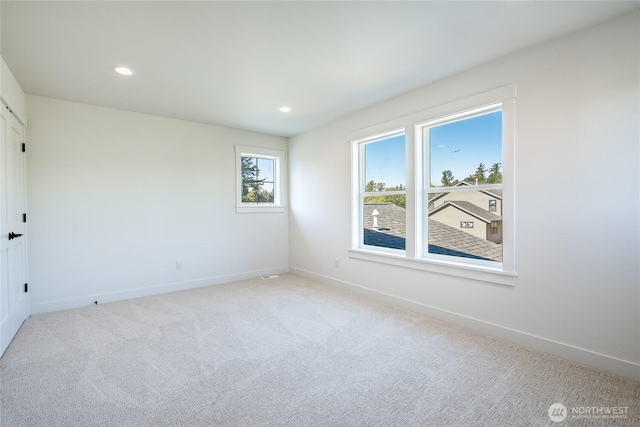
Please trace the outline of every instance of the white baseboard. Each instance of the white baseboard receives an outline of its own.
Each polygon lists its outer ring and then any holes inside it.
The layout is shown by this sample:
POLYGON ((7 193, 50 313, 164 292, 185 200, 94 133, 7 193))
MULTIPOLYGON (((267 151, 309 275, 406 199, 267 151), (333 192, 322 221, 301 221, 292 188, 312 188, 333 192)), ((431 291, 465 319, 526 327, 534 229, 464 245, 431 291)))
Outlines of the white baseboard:
POLYGON ((589 366, 640 382, 640 364, 620 359, 524 332, 460 314, 441 309, 421 303, 340 280, 295 267, 290 267, 289 272, 323 283, 376 299, 416 312, 451 323, 536 350, 581 364, 589 366))
POLYGON ((272 274, 283 274, 289 272, 288 267, 275 268, 234 274, 211 277, 200 279, 162 284, 116 292, 95 294, 76 298, 39 303, 30 305, 30 314, 33 315, 87 306, 93 304, 96 300, 100 304, 156 295, 173 292, 251 279, 272 274))

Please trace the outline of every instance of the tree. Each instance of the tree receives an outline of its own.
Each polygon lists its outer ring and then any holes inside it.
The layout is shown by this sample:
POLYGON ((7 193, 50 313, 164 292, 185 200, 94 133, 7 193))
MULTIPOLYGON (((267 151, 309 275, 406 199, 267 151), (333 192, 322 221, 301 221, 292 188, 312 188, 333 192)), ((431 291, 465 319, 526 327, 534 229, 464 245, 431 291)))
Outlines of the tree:
MULTIPOLYGON (((406 208, 406 195, 387 195, 382 197, 384 198, 384 202, 391 203, 400 207, 406 208)), ((390 187, 385 190, 387 191, 403 191, 407 189, 401 184, 394 187, 390 187)))
MULTIPOLYGON (((394 204, 403 208, 406 208, 406 196, 395 194, 393 195, 367 196, 365 199, 365 203, 389 203, 394 204)), ((365 192, 373 192, 396 191, 404 191, 405 187, 401 184, 397 186, 389 187, 388 188, 384 182, 375 182, 372 180, 365 184, 365 192)))
POLYGON ((451 170, 444 170, 442 173, 441 183, 446 187, 456 185, 459 181, 455 180, 451 170))
POLYGON ((255 203, 269 201, 273 201, 273 192, 268 192, 261 190, 265 180, 264 179, 260 180, 259 177, 260 172, 256 162, 256 158, 252 157, 241 157, 242 166, 242 202, 249 203, 255 203), (271 199, 269 199, 269 194, 271 194, 271 199), (267 193, 266 196, 262 193, 267 193))
POLYGON ((365 185, 365 192, 378 192, 385 191, 386 189, 386 184, 382 182, 377 183, 372 180, 365 185))
POLYGON ((258 203, 273 203, 274 201, 274 192, 272 191, 268 191, 264 189, 260 190, 262 191, 256 192, 256 199, 258 203))
POLYGON ((500 170, 500 163, 494 163, 489 170, 489 175, 487 179, 487 183, 502 183, 502 174, 500 170))
POLYGON ((482 163, 481 162, 476 170, 475 175, 475 176, 478 180, 483 182, 486 181, 486 168, 484 164, 482 163))
POLYGON ((477 183, 482 183, 486 182, 487 178, 486 177, 486 168, 484 164, 480 163, 476 170, 474 174, 470 175, 464 180, 468 181, 472 182, 476 180, 479 182, 477 183))

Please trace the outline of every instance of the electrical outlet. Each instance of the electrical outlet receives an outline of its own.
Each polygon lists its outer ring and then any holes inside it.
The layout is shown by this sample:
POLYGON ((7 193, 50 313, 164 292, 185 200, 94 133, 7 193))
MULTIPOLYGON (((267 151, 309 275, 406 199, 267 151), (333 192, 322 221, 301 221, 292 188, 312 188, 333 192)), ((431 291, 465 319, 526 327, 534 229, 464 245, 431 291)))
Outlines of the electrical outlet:
POLYGON ((181 261, 176 261, 176 270, 182 270, 183 268, 183 262, 181 261))
POLYGON ((339 268, 340 266, 340 260, 337 258, 335 258, 334 261, 334 266, 335 268, 339 268))

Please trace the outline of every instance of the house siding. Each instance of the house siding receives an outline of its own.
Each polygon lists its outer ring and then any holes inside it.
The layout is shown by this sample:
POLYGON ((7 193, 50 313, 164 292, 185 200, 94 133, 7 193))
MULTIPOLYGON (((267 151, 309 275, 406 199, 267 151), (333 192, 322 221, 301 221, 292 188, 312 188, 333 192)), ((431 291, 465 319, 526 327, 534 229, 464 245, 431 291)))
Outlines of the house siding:
POLYGON ((483 221, 478 218, 460 210, 454 206, 448 205, 450 206, 428 216, 432 219, 454 228, 460 229, 460 230, 479 238, 483 239, 487 239, 488 234, 486 222, 483 221), (473 222, 473 228, 464 228, 460 226, 460 222, 464 222, 473 222))
POLYGON ((433 208, 436 208, 443 205, 448 201, 463 200, 473 204, 489 212, 489 200, 496 200, 496 211, 492 213, 502 217, 502 199, 494 195, 488 194, 483 191, 477 191, 470 186, 470 191, 446 193, 442 196, 434 200, 432 204, 433 208))

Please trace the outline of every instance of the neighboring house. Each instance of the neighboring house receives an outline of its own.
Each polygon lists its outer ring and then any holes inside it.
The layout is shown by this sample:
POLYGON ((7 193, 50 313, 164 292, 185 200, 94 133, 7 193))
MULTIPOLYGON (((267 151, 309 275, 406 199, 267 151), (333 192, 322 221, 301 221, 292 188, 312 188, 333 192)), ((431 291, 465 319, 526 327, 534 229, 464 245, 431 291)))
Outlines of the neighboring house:
POLYGON ((455 200, 449 200, 429 212, 429 218, 433 220, 449 226, 483 239, 496 243, 502 243, 502 217, 482 209, 474 204, 467 201, 455 200))
MULTIPOLYGON (((429 223, 429 252, 437 254, 496 261, 502 262, 502 249, 500 245, 457 229, 430 218, 429 223)), ((404 250, 406 245, 406 218, 405 209, 390 203, 364 204, 364 244, 404 250), (373 217, 374 210, 378 213, 377 217, 378 229, 373 227, 374 222, 373 217)))
POLYGON ((465 181, 461 181, 453 187, 470 187, 468 191, 462 192, 441 193, 429 201, 429 210, 436 208, 450 200, 464 200, 473 204, 484 210, 488 211, 502 217, 502 190, 498 190, 478 189, 475 184, 465 181))
POLYGON ((444 193, 438 195, 429 202, 429 218, 480 238, 496 243, 502 243, 502 190, 477 189, 476 185, 462 180, 456 187, 470 187, 469 191, 444 193))

